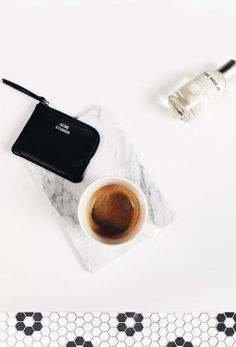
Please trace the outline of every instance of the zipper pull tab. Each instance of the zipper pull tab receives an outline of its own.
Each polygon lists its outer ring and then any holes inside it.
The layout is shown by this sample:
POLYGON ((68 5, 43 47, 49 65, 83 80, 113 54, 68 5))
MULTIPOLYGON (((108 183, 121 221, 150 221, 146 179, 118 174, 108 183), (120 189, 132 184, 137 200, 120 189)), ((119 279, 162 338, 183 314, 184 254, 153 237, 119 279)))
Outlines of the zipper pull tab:
POLYGON ((44 97, 40 96, 37 95, 21 86, 18 85, 13 82, 10 81, 6 79, 2 79, 2 82, 9 86, 10 86, 15 89, 35 99, 39 101, 45 105, 49 105, 49 103, 44 97))

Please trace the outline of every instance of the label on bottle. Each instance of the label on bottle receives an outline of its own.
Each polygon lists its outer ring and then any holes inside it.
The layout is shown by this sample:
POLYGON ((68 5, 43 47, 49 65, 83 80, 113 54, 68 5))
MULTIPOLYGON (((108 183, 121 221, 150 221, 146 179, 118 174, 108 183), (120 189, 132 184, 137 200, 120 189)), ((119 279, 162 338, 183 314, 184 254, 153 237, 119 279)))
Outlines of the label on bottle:
POLYGON ((211 72, 204 72, 189 83, 185 86, 191 91, 191 93, 199 99, 200 99, 201 103, 207 104, 211 104, 213 103, 219 98, 223 95, 225 87, 225 82, 223 76, 217 76, 218 71, 217 73, 211 72))

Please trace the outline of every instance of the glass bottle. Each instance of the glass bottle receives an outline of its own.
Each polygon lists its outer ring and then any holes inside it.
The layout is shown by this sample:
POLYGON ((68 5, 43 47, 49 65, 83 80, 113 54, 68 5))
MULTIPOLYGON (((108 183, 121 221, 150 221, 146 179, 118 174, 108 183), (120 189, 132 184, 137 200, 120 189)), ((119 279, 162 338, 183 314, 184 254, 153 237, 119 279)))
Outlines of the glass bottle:
POLYGON ((212 104, 214 104, 218 99, 222 97, 225 91, 227 79, 236 71, 236 60, 230 60, 220 68, 218 70, 206 71, 202 73, 182 86, 168 97, 168 102, 171 108, 180 119, 184 121, 188 121, 194 116, 212 104))

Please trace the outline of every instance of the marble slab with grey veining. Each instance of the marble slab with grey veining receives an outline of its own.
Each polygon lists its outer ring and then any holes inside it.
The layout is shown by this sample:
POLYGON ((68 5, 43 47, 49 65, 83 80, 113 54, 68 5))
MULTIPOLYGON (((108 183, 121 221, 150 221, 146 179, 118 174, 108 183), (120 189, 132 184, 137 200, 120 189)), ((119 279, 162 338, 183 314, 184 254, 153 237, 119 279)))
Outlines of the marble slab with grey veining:
POLYGON ((101 137, 101 141, 97 152, 91 161, 84 176, 84 180, 80 183, 72 183, 48 171, 33 164, 27 162, 27 165, 33 177, 39 184, 47 198, 49 203, 53 208, 64 230, 70 238, 75 248, 88 271, 93 272, 100 269, 145 240, 147 236, 143 235, 124 245, 114 246, 103 245, 87 237, 81 229, 78 221, 77 214, 78 202, 82 192, 90 183, 99 178, 106 176, 120 176, 128 178, 141 187, 148 201, 149 213, 149 223, 159 227, 163 227, 169 224, 173 219, 173 214, 156 185, 154 180, 149 174, 139 159, 137 154, 133 148, 110 112, 103 108, 97 107, 93 107, 78 118, 83 121, 95 127, 99 132, 101 137))

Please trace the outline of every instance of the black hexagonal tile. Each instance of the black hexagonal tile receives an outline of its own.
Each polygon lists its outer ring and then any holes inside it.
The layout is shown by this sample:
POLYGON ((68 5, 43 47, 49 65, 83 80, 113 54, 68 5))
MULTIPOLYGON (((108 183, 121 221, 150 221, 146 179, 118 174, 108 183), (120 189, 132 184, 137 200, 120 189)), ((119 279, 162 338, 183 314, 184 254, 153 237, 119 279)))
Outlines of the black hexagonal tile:
POLYGON ((127 327, 125 323, 119 323, 117 327, 118 331, 125 331, 127 327))
POLYGON ((33 314, 33 317, 35 321, 41 321, 43 317, 41 313, 37 312, 33 314))
POLYGON ((93 346, 92 342, 88 341, 86 341, 83 346, 84 347, 93 347, 93 346))
POLYGON ((232 327, 228 327, 227 329, 226 327, 225 334, 228 336, 233 336, 234 332, 235 332, 233 328, 232 327))
POLYGON ((184 337, 177 337, 175 341, 176 345, 179 346, 183 346, 185 342, 183 338, 184 337))
POLYGON ((26 327, 24 330, 25 334, 28 335, 32 335, 34 331, 32 327, 26 327))
POLYGON ((225 316, 228 318, 232 318, 234 316, 234 312, 225 312, 225 316))
POLYGON ((184 347, 193 347, 193 344, 190 342, 185 342, 184 345, 184 347))
POLYGON ((219 323, 217 326, 217 330, 220 331, 225 331, 226 327, 224 323, 219 323))
POLYGON ((128 327, 130 328, 127 328, 125 332, 127 336, 133 336, 135 333, 135 331, 132 327, 128 327))
POLYGON ((132 318, 134 317, 135 313, 136 312, 127 312, 125 313, 127 317, 132 318))
POLYGON ((76 345, 78 346, 83 345, 84 341, 84 338, 82 337, 77 337, 75 340, 76 345))
POLYGON ((143 330, 143 326, 142 323, 136 323, 134 326, 134 330, 137 331, 142 331, 143 330))
POLYGON ((67 347, 76 347, 76 343, 73 341, 69 341, 66 346, 67 347))
POLYGON ((24 313, 20 312, 16 314, 16 319, 19 321, 23 321, 25 318, 26 317, 24 313))
POLYGON ((25 315, 28 317, 32 317, 33 316, 33 312, 25 312, 25 315))
POLYGON ((175 342, 169 342, 167 345, 167 347, 176 347, 176 346, 175 342))
POLYGON ((127 318, 125 314, 123 313, 119 313, 117 317, 118 321, 121 322, 125 322, 127 318))
POLYGON ((141 322, 143 319, 143 315, 139 313, 136 313, 134 317, 134 320, 137 322, 141 322))
POLYGON ((39 322, 35 322, 33 325, 33 329, 36 331, 40 331, 42 328, 42 324, 39 322))
POLYGON ((217 317, 218 322, 224 322, 226 318, 224 314, 220 313, 222 314, 218 314, 217 317))
POLYGON ((16 329, 19 331, 21 331, 25 329, 25 324, 22 322, 18 322, 16 325, 16 329))

